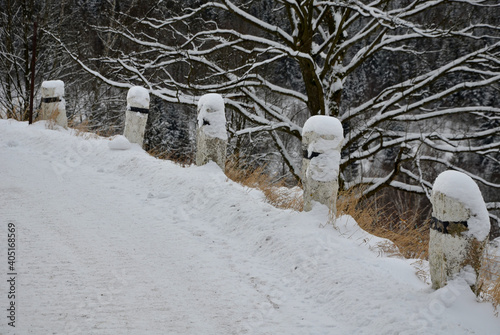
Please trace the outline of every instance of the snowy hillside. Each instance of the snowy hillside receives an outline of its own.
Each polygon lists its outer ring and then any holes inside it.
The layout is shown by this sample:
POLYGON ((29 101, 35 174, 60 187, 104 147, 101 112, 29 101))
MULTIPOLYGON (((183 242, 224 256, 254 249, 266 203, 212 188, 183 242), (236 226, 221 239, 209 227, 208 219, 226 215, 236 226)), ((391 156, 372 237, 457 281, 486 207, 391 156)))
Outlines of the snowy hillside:
POLYGON ((127 150, 115 150, 126 146, 119 143, 110 146, 110 139, 76 135, 73 130, 48 130, 44 123, 29 124, 0 119, 0 220, 1 274, 0 299, 3 312, 0 325, 0 334, 367 334, 500 334, 500 320, 489 303, 477 303, 464 280, 456 280, 444 289, 434 291, 416 275, 415 261, 386 257, 377 246, 382 240, 364 233, 349 217, 341 217, 334 225, 328 224, 327 208, 318 205, 309 214, 280 210, 268 205, 259 191, 243 187, 227 179, 215 164, 185 168, 151 157, 136 145, 127 150), (8 223, 14 223, 16 231, 15 299, 8 299, 7 236, 8 223), (16 300, 15 328, 8 326, 7 307, 11 300, 16 300))

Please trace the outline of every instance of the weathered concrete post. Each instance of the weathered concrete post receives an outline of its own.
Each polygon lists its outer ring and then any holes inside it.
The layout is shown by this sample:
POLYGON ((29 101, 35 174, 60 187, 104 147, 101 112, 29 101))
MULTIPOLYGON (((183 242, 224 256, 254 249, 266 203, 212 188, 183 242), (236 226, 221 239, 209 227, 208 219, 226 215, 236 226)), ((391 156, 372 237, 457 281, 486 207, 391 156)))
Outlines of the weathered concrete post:
POLYGON ((139 86, 136 86, 129 89, 127 96, 127 105, 124 135, 131 143, 136 143, 142 146, 143 144, 145 130, 148 117, 150 97, 147 89, 139 86))
POLYGON ((313 116, 305 122, 302 133, 303 154, 302 169, 302 180, 304 192, 304 210, 309 212, 312 208, 312 202, 313 200, 328 206, 331 211, 335 214, 336 210, 336 201, 338 190, 338 184, 340 155, 343 139, 343 128, 339 120, 333 117, 325 116, 313 116))
POLYGON ((205 164, 212 160, 225 172, 225 167, 227 143, 228 138, 227 136, 224 100, 220 94, 207 94, 201 97, 198 103, 198 119, 197 140, 196 165, 200 166, 205 164))
POLYGON ((480 191, 477 185, 469 176, 457 171, 445 171, 436 178, 432 191, 431 200, 433 207, 433 215, 430 232, 429 253, 429 261, 432 286, 435 290, 445 286, 449 280, 459 275, 464 277, 475 293, 477 288, 477 278, 481 265, 481 259, 490 231, 490 224, 488 212, 480 191))
POLYGON ((42 95, 41 106, 41 120, 53 120, 58 125, 67 128, 68 124, 65 106, 64 93, 64 82, 60 80, 55 80, 51 81, 46 81, 42 82, 41 91, 42 95))

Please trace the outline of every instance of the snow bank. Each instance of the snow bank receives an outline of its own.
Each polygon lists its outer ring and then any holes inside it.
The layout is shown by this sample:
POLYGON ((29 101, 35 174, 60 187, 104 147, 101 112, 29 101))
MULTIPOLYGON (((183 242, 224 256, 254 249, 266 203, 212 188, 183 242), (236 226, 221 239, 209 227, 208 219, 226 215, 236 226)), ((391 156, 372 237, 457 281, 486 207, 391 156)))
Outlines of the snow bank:
POLYGON ((108 144, 109 148, 112 150, 127 150, 131 148, 131 144, 126 137, 121 135, 118 135, 113 138, 112 138, 108 144))
POLYGON ((480 241, 484 241, 490 233, 490 222, 487 209, 481 193, 478 186, 473 179, 461 172, 449 170, 442 173, 436 178, 433 187, 433 194, 440 193, 458 201, 463 205, 468 213, 461 213, 459 208, 454 211, 448 211, 446 215, 450 216, 450 221, 467 221, 468 225, 468 230, 464 234, 468 236, 473 237, 480 241), (458 217, 453 217, 453 215, 458 215, 458 217))
POLYGON ((225 141, 228 139, 226 129, 226 124, 224 100, 221 95, 213 93, 202 96, 198 102, 198 127, 203 129, 204 133, 211 137, 218 138, 225 141))
MULTIPOLYGON (((500 324, 490 303, 478 303, 465 282, 454 283, 434 292, 416 276, 412 261, 387 256, 378 248, 382 241, 360 230, 351 218, 345 217, 334 225, 328 224, 328 208, 318 205, 308 213, 277 209, 265 203, 262 192, 244 187, 229 180, 214 163, 183 168, 171 162, 153 158, 137 146, 127 150, 110 150, 107 139, 78 137, 63 129, 49 130, 42 125, 0 119, 0 216, 18 221, 21 273, 17 333, 50 334, 242 334, 315 334, 427 334, 440 335, 497 334, 500 324), (63 165, 66 169, 54 169, 63 165)), ((6 322, 1 322, 0 333, 10 334, 6 322)), ((7 297, 7 285, 0 285, 0 297, 7 297)))
POLYGON ((354 241, 367 246, 370 250, 379 255, 390 256, 400 256, 401 254, 398 247, 390 240, 373 235, 363 230, 355 220, 350 215, 340 215, 335 222, 335 226, 341 235, 347 236, 354 241))

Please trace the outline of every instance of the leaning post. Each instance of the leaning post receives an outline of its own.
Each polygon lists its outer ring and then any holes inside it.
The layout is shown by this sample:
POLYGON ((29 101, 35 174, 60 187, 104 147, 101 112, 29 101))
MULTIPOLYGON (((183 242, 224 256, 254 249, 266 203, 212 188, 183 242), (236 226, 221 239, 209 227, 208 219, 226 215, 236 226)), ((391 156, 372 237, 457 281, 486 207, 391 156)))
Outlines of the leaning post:
POLYGON ((220 94, 210 93, 202 96, 198 103, 198 119, 197 138, 196 165, 200 166, 205 164, 212 160, 225 172, 226 153, 228 136, 227 135, 226 128, 225 107, 223 98, 220 94))
POLYGON ((124 136, 132 143, 136 143, 142 146, 144 139, 144 135, 148 117, 150 99, 148 90, 139 86, 134 86, 129 89, 127 96, 127 104, 124 136))
POLYGON ((58 125, 67 128, 68 124, 65 106, 64 93, 64 82, 60 80, 42 81, 41 92, 42 96, 41 103, 41 120, 53 120, 58 125))
POLYGON ((302 180, 304 192, 304 210, 309 212, 312 208, 312 201, 316 201, 325 205, 335 214, 336 210, 336 202, 338 191, 339 168, 343 138, 343 128, 340 121, 334 117, 317 115, 310 118, 305 122, 302 133, 303 156, 302 165, 302 180))
POLYGON ((487 209, 478 186, 469 176, 457 171, 445 171, 438 176, 434 183, 431 196, 431 201, 433 208, 433 214, 430 232, 429 253, 429 260, 432 288, 437 289, 445 286, 449 280, 462 276, 470 286, 473 291, 477 294, 477 280, 481 264, 482 256, 490 231, 490 223, 487 209))

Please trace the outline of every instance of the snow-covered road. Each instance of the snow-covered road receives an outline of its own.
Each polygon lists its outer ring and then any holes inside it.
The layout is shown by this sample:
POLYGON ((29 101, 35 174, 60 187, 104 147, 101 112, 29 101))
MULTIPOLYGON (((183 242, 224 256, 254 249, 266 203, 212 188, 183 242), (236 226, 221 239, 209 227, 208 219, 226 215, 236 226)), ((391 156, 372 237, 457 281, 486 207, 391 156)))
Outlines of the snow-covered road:
POLYGON ((493 308, 487 303, 479 304, 462 280, 457 280, 444 289, 433 291, 416 276, 412 261, 383 256, 376 246, 381 240, 362 231, 347 216, 337 220, 335 229, 329 223, 327 209, 318 205, 309 213, 278 210, 267 204, 259 191, 242 187, 227 179, 214 163, 201 167, 182 168, 170 162, 154 159, 135 145, 129 150, 109 150, 109 139, 75 136, 73 131, 46 129, 42 122, 32 125, 0 119, 0 283, 0 304, 2 312, 0 334, 500 334, 500 320, 493 315, 493 308), (16 328, 8 326, 7 225, 10 221, 16 225, 16 328))

